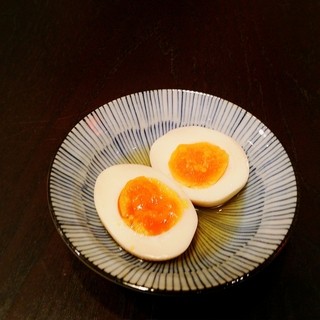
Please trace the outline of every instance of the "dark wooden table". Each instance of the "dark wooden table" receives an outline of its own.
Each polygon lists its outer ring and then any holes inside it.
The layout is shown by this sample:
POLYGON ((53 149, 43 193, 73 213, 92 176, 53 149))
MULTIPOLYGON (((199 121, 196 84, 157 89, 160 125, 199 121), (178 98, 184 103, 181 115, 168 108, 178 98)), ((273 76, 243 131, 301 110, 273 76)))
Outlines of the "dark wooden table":
POLYGON ((163 318, 274 319, 320 319, 320 155, 320 1, 100 1, 96 0, 68 1, 26 1, 8 0, 0 2, 0 99, 1 107, 0 130, 0 197, 0 319, 159 319, 163 318), (140 91, 161 88, 181 88, 209 93, 233 102, 251 112, 271 129, 284 146, 292 162, 298 180, 299 200, 297 220, 285 249, 270 265, 248 281, 222 291, 197 295, 172 297, 148 295, 118 286, 104 279, 85 266, 67 247, 55 228, 49 212, 47 196, 49 169, 54 156, 62 141, 73 126, 92 110, 118 97, 140 91))

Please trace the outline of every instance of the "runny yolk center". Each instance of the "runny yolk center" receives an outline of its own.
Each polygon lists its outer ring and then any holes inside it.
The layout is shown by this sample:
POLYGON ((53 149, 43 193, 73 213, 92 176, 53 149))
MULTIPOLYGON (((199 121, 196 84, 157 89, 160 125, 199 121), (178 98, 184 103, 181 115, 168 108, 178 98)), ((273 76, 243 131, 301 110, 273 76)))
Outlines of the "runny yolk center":
POLYGON ((122 190, 119 197, 118 202, 119 211, 121 216, 128 226, 129 226, 136 232, 146 235, 157 235, 169 230, 169 229, 175 225, 181 216, 185 206, 184 202, 179 197, 177 193, 166 185, 157 179, 140 176, 128 181, 122 190))
POLYGON ((169 168, 175 180, 188 187, 195 188, 205 188, 217 182, 224 174, 229 162, 229 156, 224 150, 217 146, 207 142, 198 142, 200 143, 186 144, 179 144, 172 154, 169 161, 169 168))

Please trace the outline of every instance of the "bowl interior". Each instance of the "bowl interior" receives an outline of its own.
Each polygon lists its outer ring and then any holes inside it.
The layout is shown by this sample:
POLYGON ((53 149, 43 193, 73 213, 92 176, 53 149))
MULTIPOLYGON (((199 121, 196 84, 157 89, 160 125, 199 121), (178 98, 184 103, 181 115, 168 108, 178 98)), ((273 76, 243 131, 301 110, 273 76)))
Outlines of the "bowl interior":
POLYGON ((257 267, 262 266, 280 250, 291 226, 295 213, 297 198, 296 180, 290 160, 282 145, 272 132, 260 121, 242 108, 218 97, 202 93, 183 90, 156 90, 137 93, 115 100, 95 110, 78 123, 69 133, 59 148, 51 168, 49 186, 50 205, 55 224, 69 247, 81 261, 106 278, 122 285, 141 291, 168 293, 186 291, 197 291, 215 288, 236 283, 248 277, 257 267), (106 167, 121 163, 136 163, 149 165, 149 148, 156 139, 171 129, 191 125, 196 125, 218 130, 232 137, 242 146, 248 157, 250 165, 250 173, 248 183, 240 193, 220 208, 197 208, 199 224, 196 234, 188 250, 178 258, 165 262, 148 262, 134 257, 120 248, 109 235, 101 223, 94 206, 93 193, 96 178, 106 167))

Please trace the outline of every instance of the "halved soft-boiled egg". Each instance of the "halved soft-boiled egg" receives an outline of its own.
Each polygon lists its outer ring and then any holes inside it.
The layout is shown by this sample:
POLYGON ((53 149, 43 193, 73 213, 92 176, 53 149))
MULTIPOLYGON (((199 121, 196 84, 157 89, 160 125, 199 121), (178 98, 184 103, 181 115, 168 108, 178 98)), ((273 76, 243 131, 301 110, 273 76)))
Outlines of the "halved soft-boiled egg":
POLYGON ((156 261, 166 260, 176 257, 184 252, 189 246, 194 236, 198 222, 197 214, 191 201, 178 184, 162 173, 148 166, 136 164, 118 164, 105 169, 97 178, 94 190, 94 201, 99 216, 103 224, 109 233, 122 248, 139 258, 156 261))
POLYGON ((218 206, 223 204, 237 194, 246 185, 249 175, 249 166, 248 159, 243 149, 233 138, 218 131, 204 127, 194 126, 182 127, 171 130, 156 140, 151 147, 150 152, 150 161, 152 167, 164 173, 179 183, 194 204, 206 207, 218 206))

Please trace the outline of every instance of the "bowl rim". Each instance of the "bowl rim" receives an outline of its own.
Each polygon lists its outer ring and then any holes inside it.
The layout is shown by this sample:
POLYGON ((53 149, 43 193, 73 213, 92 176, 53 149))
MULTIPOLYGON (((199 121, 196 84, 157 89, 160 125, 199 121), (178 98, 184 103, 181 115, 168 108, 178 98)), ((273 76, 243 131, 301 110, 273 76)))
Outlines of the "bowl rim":
POLYGON ((170 296, 195 294, 213 292, 230 288, 236 287, 254 278, 269 266, 271 262, 275 260, 287 245, 288 241, 295 229, 297 223, 300 204, 300 184, 298 180, 298 176, 295 168, 285 148, 273 132, 266 126, 278 141, 283 149, 290 162, 290 165, 295 179, 296 197, 295 207, 291 223, 285 235, 277 247, 263 262, 258 264, 255 268, 245 275, 218 285, 200 289, 180 290, 172 290, 152 288, 142 288, 131 283, 118 278, 106 272, 90 261, 81 253, 68 237, 63 230, 62 225, 57 219, 52 201, 52 196, 50 190, 50 185, 52 170, 54 166, 56 158, 63 143, 67 138, 73 129, 77 127, 81 121, 85 119, 98 109, 107 106, 111 103, 127 97, 148 92, 167 91, 179 91, 194 94, 208 95, 228 102, 243 110, 257 121, 263 122, 257 118, 250 112, 236 104, 212 94, 203 92, 183 89, 152 89, 131 93, 114 99, 99 107, 95 108, 75 123, 59 143, 57 148, 52 156, 47 174, 47 199, 50 215, 55 227, 63 241, 75 256, 87 267, 103 278, 117 285, 137 292, 150 294, 170 296))

